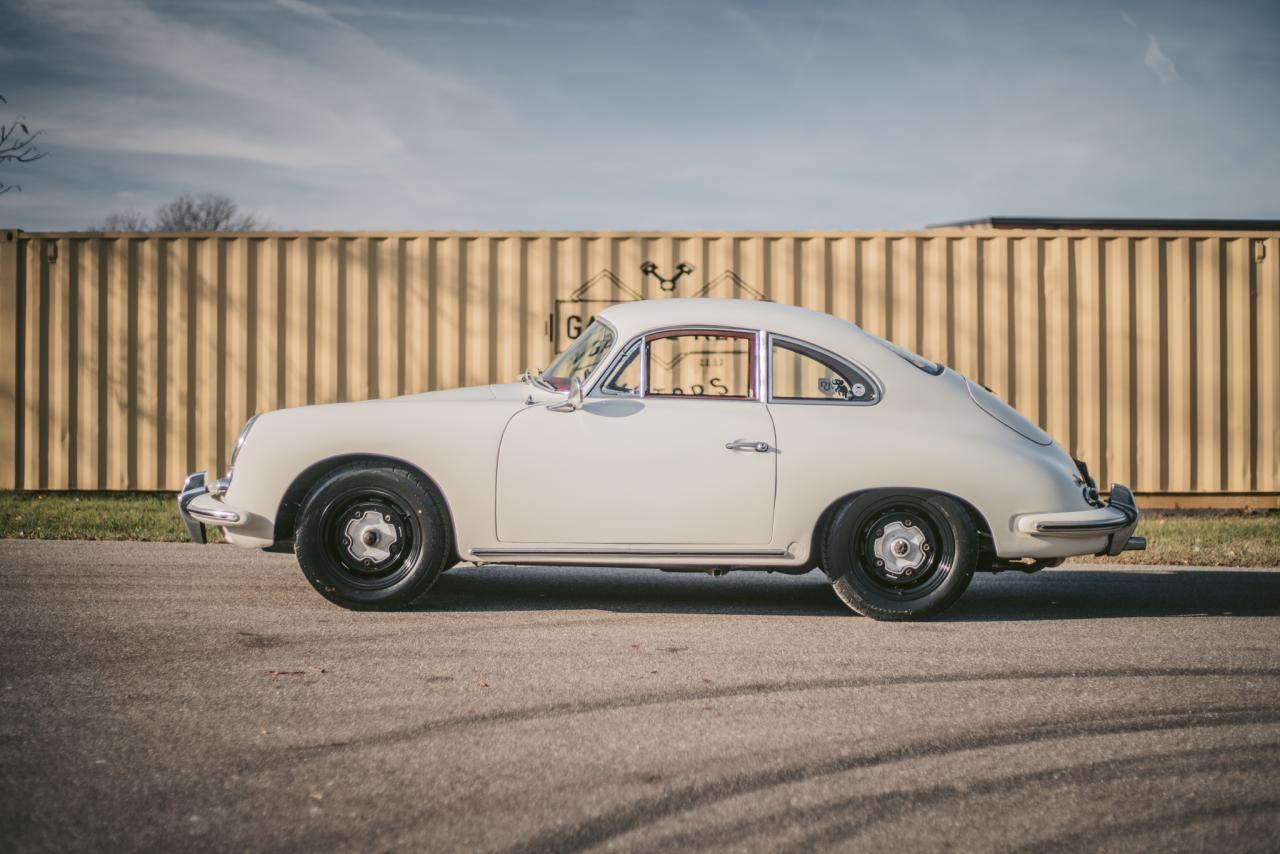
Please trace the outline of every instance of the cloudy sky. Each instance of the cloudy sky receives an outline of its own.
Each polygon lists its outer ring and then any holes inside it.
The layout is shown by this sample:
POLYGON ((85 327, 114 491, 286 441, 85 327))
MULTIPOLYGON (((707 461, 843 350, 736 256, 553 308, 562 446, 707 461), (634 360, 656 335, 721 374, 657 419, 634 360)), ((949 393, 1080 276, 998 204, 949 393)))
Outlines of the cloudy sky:
POLYGON ((986 215, 1280 217, 1280 3, 934 2, 708 2, 413 3, 408 0, 242 0, 182 2, 147 0, 0 0, 0 118, 24 117, 47 132, 45 161, 1 174, 25 189, 0 196, 0 225, 31 229, 80 229, 116 209, 150 210, 181 191, 221 190, 280 229, 806 229, 901 228, 986 215))

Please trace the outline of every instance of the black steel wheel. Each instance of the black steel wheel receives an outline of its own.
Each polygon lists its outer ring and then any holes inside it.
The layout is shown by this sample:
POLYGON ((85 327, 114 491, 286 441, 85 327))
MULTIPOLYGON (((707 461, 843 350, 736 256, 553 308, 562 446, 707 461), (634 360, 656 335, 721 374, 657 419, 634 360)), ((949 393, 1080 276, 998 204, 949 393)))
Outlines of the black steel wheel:
POLYGON ((955 602, 970 583, 976 563, 978 539, 973 521, 961 503, 944 495, 912 492, 896 493, 872 492, 850 498, 834 515, 823 540, 822 563, 838 596, 851 610, 881 620, 906 620, 923 618, 939 614, 955 602))
POLYGON ((431 483, 414 472, 390 466, 355 463, 335 470, 317 483, 307 495, 295 534, 295 552, 306 577, 321 594, 334 603, 354 609, 390 609, 407 606, 424 594, 443 570, 447 556, 452 553, 449 528, 441 499, 431 483))

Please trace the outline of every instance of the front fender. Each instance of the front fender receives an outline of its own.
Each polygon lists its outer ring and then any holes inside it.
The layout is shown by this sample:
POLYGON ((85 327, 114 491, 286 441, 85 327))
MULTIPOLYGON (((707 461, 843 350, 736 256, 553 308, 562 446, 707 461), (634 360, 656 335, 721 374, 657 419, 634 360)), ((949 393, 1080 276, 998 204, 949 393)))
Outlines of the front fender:
POLYGON ((270 412, 260 418, 241 449, 224 501, 242 510, 249 521, 228 532, 228 540, 244 546, 269 547, 274 543, 277 517, 289 488, 315 466, 331 460, 336 465, 354 456, 371 456, 401 463, 420 471, 437 484, 450 510, 459 543, 491 536, 495 461, 502 428, 521 403, 487 398, 433 400, 427 397, 316 406, 270 412))

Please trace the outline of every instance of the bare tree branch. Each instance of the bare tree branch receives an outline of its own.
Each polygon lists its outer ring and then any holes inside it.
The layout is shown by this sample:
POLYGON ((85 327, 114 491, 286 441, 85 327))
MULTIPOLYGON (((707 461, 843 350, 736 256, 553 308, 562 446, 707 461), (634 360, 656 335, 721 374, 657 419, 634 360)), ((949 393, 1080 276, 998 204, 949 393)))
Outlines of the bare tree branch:
MULTIPOLYGON (((8 122, 0 123, 0 165, 11 164, 28 164, 42 159, 48 154, 36 146, 35 141, 45 134, 40 130, 32 132, 23 116, 8 122)), ((21 191, 21 187, 15 184, 0 182, 0 196, 12 189, 21 191)), ((0 103, 8 104, 7 100, 0 94, 0 103)))
POLYGON ((117 211, 110 214, 100 223, 89 227, 93 231, 146 231, 169 232, 240 231, 262 230, 266 225, 254 215, 240 212, 238 205, 228 196, 216 193, 197 195, 185 193, 158 207, 151 218, 135 211, 117 211))
POLYGON ((153 230, 182 232, 195 231, 249 231, 261 229, 262 225, 254 215, 240 213, 238 205, 226 195, 215 193, 208 193, 201 195, 183 194, 172 201, 157 208, 152 223, 153 230))
POLYGON ((99 223, 90 225, 86 230, 90 231, 113 232, 138 232, 151 230, 149 218, 141 212, 130 210, 111 212, 99 223))

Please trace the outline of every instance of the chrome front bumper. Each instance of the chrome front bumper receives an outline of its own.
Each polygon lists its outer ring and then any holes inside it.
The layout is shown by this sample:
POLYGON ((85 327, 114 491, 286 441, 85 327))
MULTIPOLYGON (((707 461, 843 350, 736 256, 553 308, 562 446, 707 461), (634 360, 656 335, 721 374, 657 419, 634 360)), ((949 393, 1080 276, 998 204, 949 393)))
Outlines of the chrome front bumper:
POLYGON ((207 472, 197 472, 188 476, 177 498, 179 514, 192 540, 200 545, 207 542, 205 524, 211 524, 222 527, 233 527, 241 524, 243 520, 242 514, 235 510, 221 506, 215 499, 225 492, 227 482, 223 479, 214 481, 211 490, 207 472))
POLYGON ((1098 554, 1113 556, 1127 550, 1143 550, 1146 546, 1146 538, 1133 536, 1139 517, 1139 512, 1131 490, 1122 484, 1112 484, 1109 499, 1105 506, 1093 510, 1062 513, 1034 514, 1018 517, 1017 528, 1023 533, 1047 537, 1106 537, 1106 545, 1098 554))

